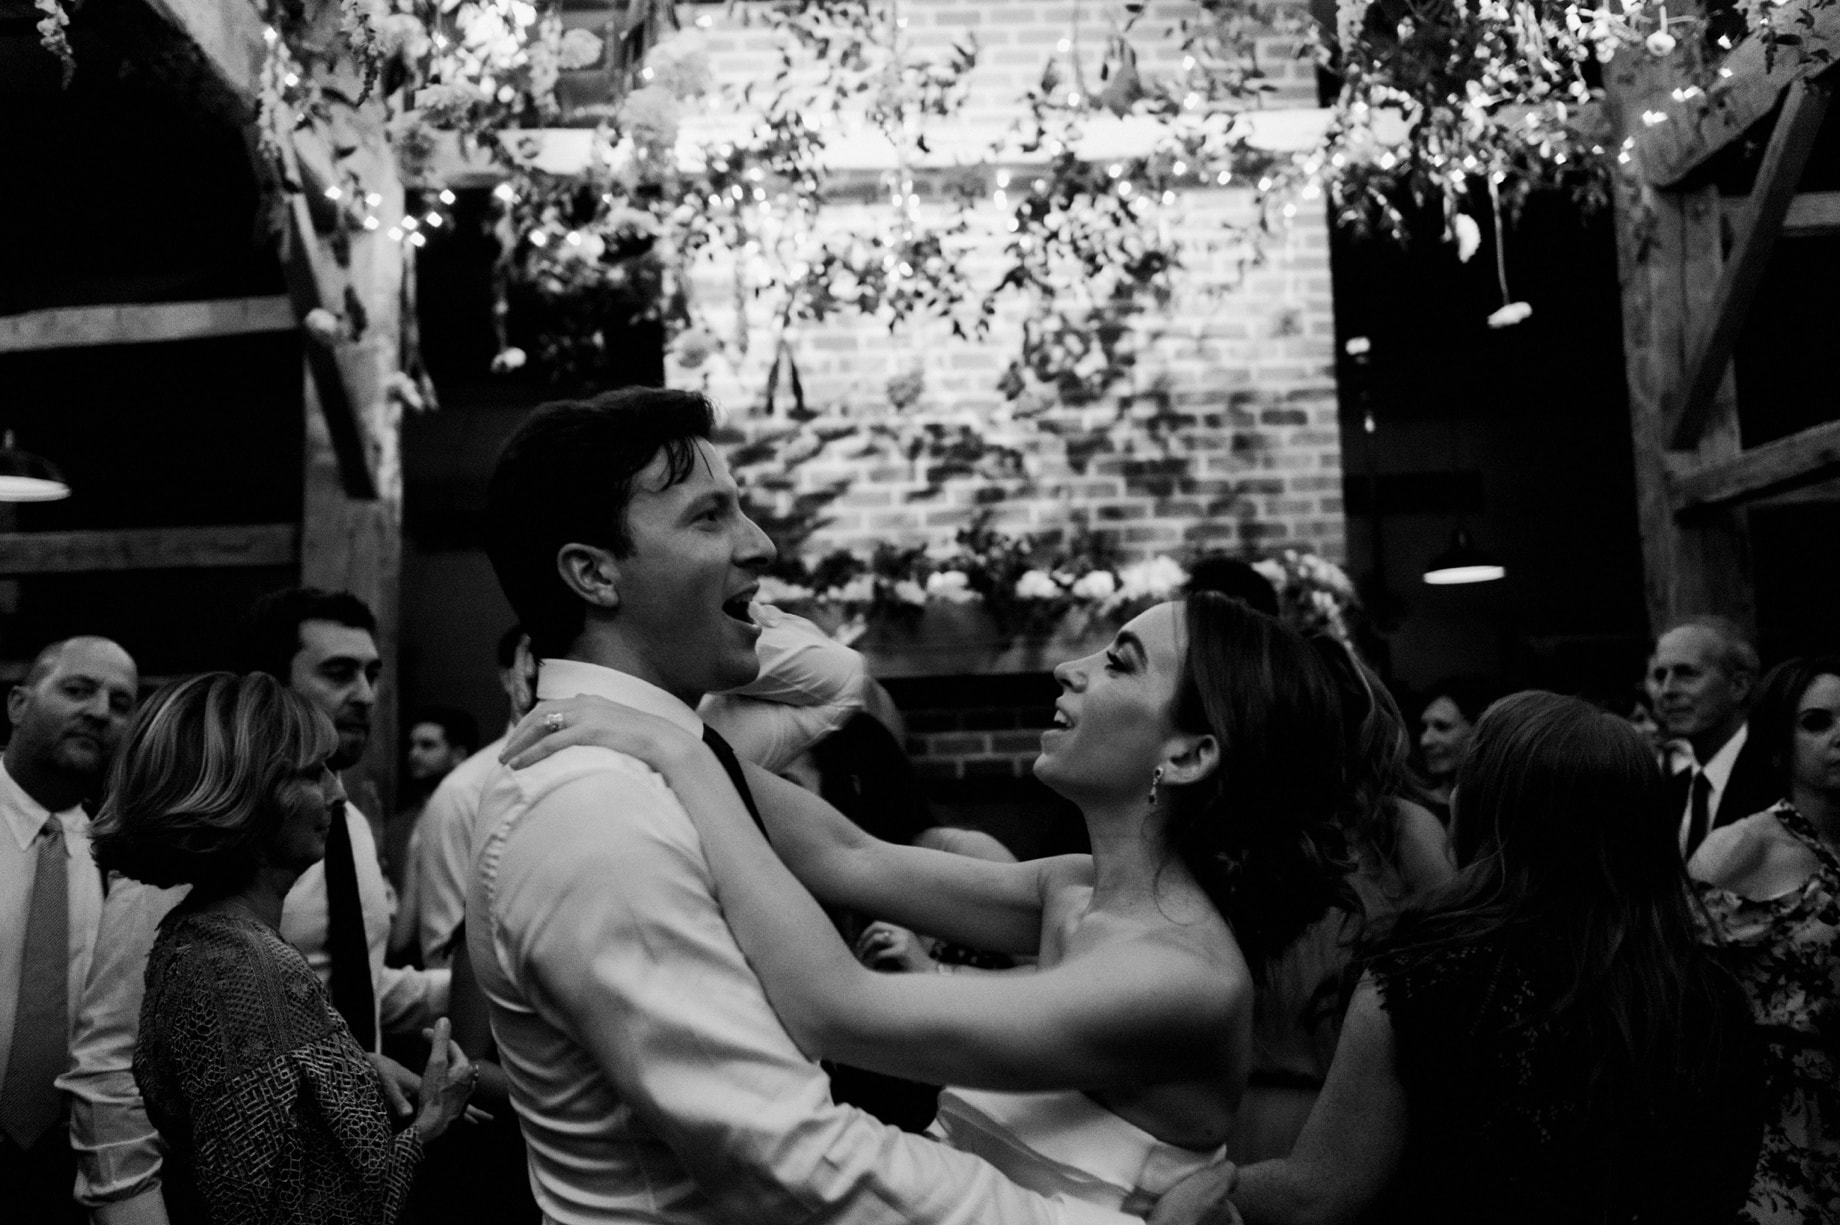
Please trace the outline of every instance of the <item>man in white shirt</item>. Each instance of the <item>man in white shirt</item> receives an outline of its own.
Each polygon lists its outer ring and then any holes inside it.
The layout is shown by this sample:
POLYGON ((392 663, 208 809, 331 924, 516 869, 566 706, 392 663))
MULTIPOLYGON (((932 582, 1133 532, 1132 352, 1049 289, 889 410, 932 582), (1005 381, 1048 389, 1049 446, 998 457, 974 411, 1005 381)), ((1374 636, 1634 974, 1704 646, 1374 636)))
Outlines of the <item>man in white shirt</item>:
POLYGON ((72 1196, 74 1165, 57 1078, 67 1060, 73 1018, 92 957, 103 900, 102 883, 89 849, 89 816, 80 805, 97 794, 138 696, 136 662, 107 638, 79 637, 45 647, 6 699, 13 731, 0 762, 0 1181, 8 1218, 59 1225, 83 1218, 72 1196))
MULTIPOLYGON (((157 889, 135 881, 115 880, 103 909, 96 955, 87 978, 73 1044, 71 1069, 58 1081, 71 1095, 71 1138, 78 1155, 77 1196, 100 1225, 165 1225, 167 1218, 159 1187, 160 1139, 147 1119, 131 1070, 146 961, 159 922, 184 896, 185 888, 157 889)), ((327 858, 303 874, 285 898, 281 931, 318 974, 361 1045, 374 1054, 399 1109, 408 1105, 402 1091, 414 1076, 376 1054, 383 1031, 415 1033, 447 1011, 448 972, 394 968, 383 963, 390 922, 390 900, 367 817, 350 803, 328 839, 327 858)), ((265 596, 251 611, 241 661, 246 670, 270 672, 329 716, 340 740, 329 765, 343 771, 361 759, 370 737, 370 716, 382 664, 375 643, 375 621, 366 605, 348 593, 295 588, 265 596)))
MULTIPOLYGON (((635 759, 598 748, 571 747, 522 772, 495 772, 481 801, 479 846, 468 901, 467 938, 529 1149, 533 1188, 546 1220, 568 1225, 597 1223, 956 1222, 1123 1222, 1117 1213, 1024 1192, 981 1160, 883 1126, 859 1111, 832 1103, 826 1078, 785 1033, 727 927, 691 820, 661 778, 635 759)), ((604 695, 670 719, 733 758, 695 712, 702 696, 753 681, 759 666, 750 603, 774 547, 740 508, 735 483, 711 441, 712 407, 695 393, 632 389, 538 410, 507 443, 489 489, 489 552, 500 581, 542 658, 538 696, 604 695)))
POLYGON ((1692 750, 1692 760, 1674 774, 1668 796, 1669 813, 1678 821, 1678 841, 1684 858, 1690 859, 1708 832, 1768 807, 1782 797, 1782 780, 1748 739, 1747 712, 1759 669, 1757 652, 1741 629, 1724 618, 1706 616, 1686 620, 1669 629, 1657 641, 1649 673, 1664 736, 1684 742, 1692 750))

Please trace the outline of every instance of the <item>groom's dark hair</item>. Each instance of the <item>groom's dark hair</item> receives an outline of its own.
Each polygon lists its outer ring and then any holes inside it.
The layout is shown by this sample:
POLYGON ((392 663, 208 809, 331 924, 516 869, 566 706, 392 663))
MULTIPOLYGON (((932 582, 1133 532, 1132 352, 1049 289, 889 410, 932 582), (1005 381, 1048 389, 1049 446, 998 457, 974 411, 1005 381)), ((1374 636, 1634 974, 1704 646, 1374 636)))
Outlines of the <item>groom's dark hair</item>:
POLYGON ((585 626, 585 603, 562 582, 557 566, 558 550, 571 543, 607 548, 616 557, 628 556, 634 547, 626 520, 636 476, 663 452, 666 489, 690 476, 697 458, 696 441, 712 436, 715 409, 706 397, 696 392, 630 387, 583 400, 550 403, 537 408, 504 445, 489 484, 487 503, 487 552, 503 590, 540 657, 564 654, 585 626))

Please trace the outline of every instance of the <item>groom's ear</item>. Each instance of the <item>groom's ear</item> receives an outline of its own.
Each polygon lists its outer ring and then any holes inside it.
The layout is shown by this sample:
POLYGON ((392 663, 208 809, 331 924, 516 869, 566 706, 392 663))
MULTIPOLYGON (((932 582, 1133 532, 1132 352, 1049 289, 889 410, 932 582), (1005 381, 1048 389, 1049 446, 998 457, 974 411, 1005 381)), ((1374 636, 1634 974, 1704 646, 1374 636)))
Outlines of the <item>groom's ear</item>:
POLYGON ((601 547, 571 542, 560 547, 556 559, 557 570, 563 584, 576 596, 592 606, 610 611, 619 607, 620 567, 610 550, 601 547))

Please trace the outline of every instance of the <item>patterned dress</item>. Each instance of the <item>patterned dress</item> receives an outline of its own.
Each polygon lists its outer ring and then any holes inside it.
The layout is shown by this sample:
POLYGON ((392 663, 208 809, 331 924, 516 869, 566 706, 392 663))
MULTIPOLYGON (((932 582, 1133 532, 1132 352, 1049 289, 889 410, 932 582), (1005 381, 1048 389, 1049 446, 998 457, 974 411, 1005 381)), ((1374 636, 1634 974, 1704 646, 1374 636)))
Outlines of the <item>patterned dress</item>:
POLYGON ((133 1068, 150 1117, 167 1142, 166 1196, 173 1225, 389 1225, 401 1209, 422 1151, 414 1128, 393 1134, 378 1076, 303 957, 270 928, 250 918, 180 910, 164 921, 148 962, 147 983, 133 1068))
POLYGON ((1768 901, 1751 900, 1712 885, 1701 885, 1714 932, 1723 942, 1728 963, 1744 986, 1767 1045, 1767 1074, 1772 1107, 1743 1219, 1758 1225, 1809 1225, 1840 1220, 1840 980, 1840 860, 1802 815, 1785 802, 1752 821, 1771 818, 1813 854, 1819 866, 1799 887, 1768 901))

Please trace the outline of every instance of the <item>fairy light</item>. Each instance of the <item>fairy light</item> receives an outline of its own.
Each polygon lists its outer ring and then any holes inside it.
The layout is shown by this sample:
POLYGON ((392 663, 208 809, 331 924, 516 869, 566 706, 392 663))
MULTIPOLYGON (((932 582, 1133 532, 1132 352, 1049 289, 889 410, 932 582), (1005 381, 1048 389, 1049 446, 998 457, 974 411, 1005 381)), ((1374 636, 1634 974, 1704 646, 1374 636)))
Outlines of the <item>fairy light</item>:
POLYGON ((1230 183, 1232 176, 1230 171, 1222 170, 1216 175, 1216 181, 1217 185, 1224 186, 1230 183))
POLYGON ((279 33, 272 25, 265 25, 263 29, 263 37, 266 44, 272 47, 277 41, 279 37, 279 33))
POLYGON ((445 223, 443 218, 439 213, 431 212, 425 216, 424 223, 431 228, 441 228, 445 223))
POLYGON ((1070 91, 1066 96, 1066 105, 1070 107, 1076 107, 1080 105, 1082 96, 1078 91, 1070 91))
POLYGON ((290 88, 298 86, 300 79, 297 73, 289 72, 284 76, 284 84, 290 88))
POLYGON ((1120 178, 1124 172, 1124 167, 1122 163, 1112 163, 1108 168, 1108 175, 1114 179, 1120 178))
POLYGON ((1182 61, 1182 69, 1185 71, 1192 71, 1196 66, 1197 62, 1194 56, 1190 55, 1185 55, 1182 61))
POLYGON ((648 82, 654 78, 655 74, 654 70, 651 66, 647 66, 641 69, 640 75, 642 79, 648 82))
POLYGON ((1656 110, 1645 110, 1642 115, 1642 119, 1645 125, 1652 127, 1666 121, 1668 117, 1665 112, 1656 110))
POLYGON ((1007 188, 1011 181, 1011 173, 1006 169, 997 171, 996 182, 998 189, 1007 188))
POLYGON ((1124 197, 1130 197, 1133 191, 1133 186, 1130 181, 1126 180, 1120 182, 1118 188, 1119 194, 1124 197))
POLYGON ((1064 54, 1071 51, 1072 45, 1071 38, 1063 37, 1057 41, 1057 52, 1064 54))
POLYGON ((374 231, 378 229, 380 224, 377 218, 370 216, 366 216, 361 223, 365 230, 370 231, 374 231))
POLYGON ((1197 109, 1201 104, 1203 100, 1201 93, 1191 91, 1185 96, 1184 105, 1186 109, 1197 109))
POLYGON ((412 232, 419 228, 419 222, 417 218, 411 216, 407 216, 402 219, 401 224, 402 228, 412 232))
POLYGON ((341 199, 343 195, 342 189, 335 185, 326 187, 323 193, 325 198, 332 201, 337 201, 341 199))
POLYGON ((709 29, 713 24, 713 19, 707 15, 697 17, 694 24, 701 29, 709 29))
POLYGON ((509 183, 500 183, 493 189, 493 195, 501 201, 508 204, 515 203, 516 199, 515 191, 509 183))
POLYGON ((416 232, 409 235, 409 240, 412 246, 419 248, 424 247, 427 243, 427 239, 424 233, 416 232))
POLYGON ((1166 206, 1173 205, 1176 199, 1176 193, 1172 190, 1165 190, 1162 194, 1161 203, 1166 206))
POLYGON ((582 238, 579 232, 571 230, 565 236, 565 241, 572 246, 580 246, 582 242, 582 238))
POLYGON ((764 188, 756 186, 753 190, 752 194, 753 198, 756 202, 764 202, 767 198, 767 194, 764 188))
POLYGON ((1176 161, 1172 167, 1172 172, 1177 176, 1183 176, 1187 174, 1188 168, 1187 163, 1182 161, 1176 161))
POLYGON ((392 226, 387 232, 388 237, 393 241, 401 242, 405 234, 404 230, 398 226, 392 226))
POLYGON ((1258 179, 1258 190, 1262 192, 1269 191, 1273 185, 1273 180, 1268 176, 1258 179))
POLYGON ((444 189, 439 193, 438 198, 442 204, 451 206, 455 203, 457 198, 453 192, 449 189, 444 189))
POLYGON ((532 245, 539 248, 547 247, 548 239, 548 235, 546 231, 540 230, 533 230, 529 235, 529 239, 532 245))

